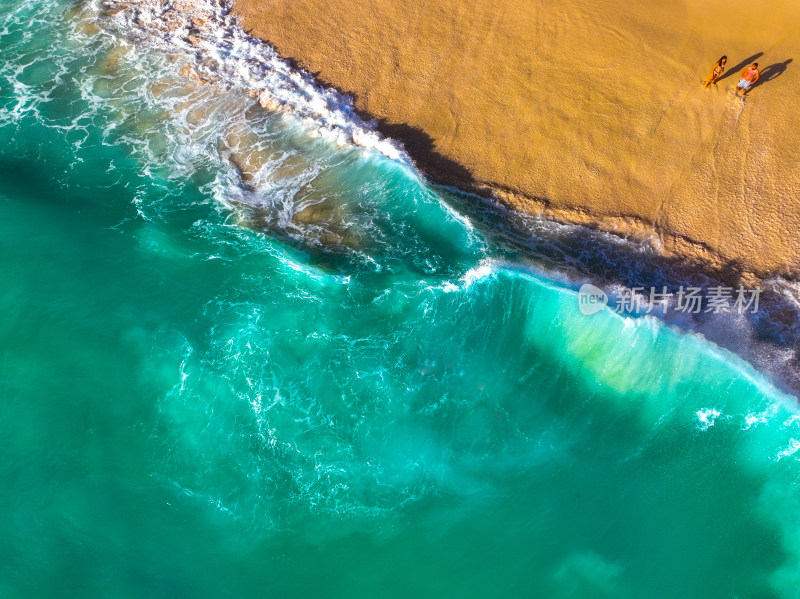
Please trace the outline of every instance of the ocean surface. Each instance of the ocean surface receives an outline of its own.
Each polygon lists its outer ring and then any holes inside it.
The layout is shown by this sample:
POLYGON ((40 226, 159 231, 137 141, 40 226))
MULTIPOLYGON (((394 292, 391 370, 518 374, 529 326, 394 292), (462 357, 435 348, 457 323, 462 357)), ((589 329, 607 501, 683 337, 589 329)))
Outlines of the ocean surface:
POLYGON ((224 19, 224 3, 205 47, 148 32, 147 16, 105 12, 99 2, 0 0, 0 598, 435 597, 800 598, 800 418, 795 399, 730 351, 654 317, 621 316, 608 309, 587 317, 578 310, 575 262, 599 273, 610 251, 635 262, 637 250, 599 241, 582 230, 534 222, 524 235, 496 210, 425 182, 399 147, 375 134, 334 91, 318 89, 224 19))

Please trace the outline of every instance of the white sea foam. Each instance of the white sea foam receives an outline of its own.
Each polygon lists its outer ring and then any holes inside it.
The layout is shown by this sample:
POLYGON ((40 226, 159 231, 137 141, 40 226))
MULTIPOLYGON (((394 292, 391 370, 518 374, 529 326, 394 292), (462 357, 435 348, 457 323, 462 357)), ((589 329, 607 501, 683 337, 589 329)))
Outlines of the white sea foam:
POLYGON ((793 426, 795 427, 800 426, 800 414, 791 414, 783 423, 783 427, 788 427, 793 426))
POLYGON ((468 270, 461 279, 465 287, 469 287, 476 282, 485 278, 492 276, 498 269, 498 264, 496 260, 489 258, 485 258, 480 261, 478 265, 468 270))
POLYGON ((310 74, 293 67, 266 43, 247 34, 231 11, 230 0, 196 0, 170 3, 159 0, 122 1, 105 0, 97 6, 99 13, 111 14, 106 18, 125 33, 155 44, 168 52, 178 52, 192 61, 192 68, 201 79, 216 80, 245 89, 266 108, 289 113, 302 120, 315 135, 327 138, 339 145, 352 145, 374 150, 390 158, 410 164, 411 160, 397 142, 384 138, 376 129, 376 123, 362 119, 356 112, 351 98, 335 90, 321 88, 310 74))
POLYGON ((710 408, 706 408, 695 412, 699 422, 698 427, 704 431, 715 425, 716 420, 723 414, 720 411, 710 408))
POLYGON ((800 441, 793 438, 789 442, 788 446, 783 449, 778 453, 777 458, 777 462, 784 458, 792 456, 800 450, 800 441))
POLYGON ((753 412, 747 413, 744 417, 743 430, 748 430, 753 427, 768 424, 772 418, 778 414, 782 407, 779 403, 773 402, 768 405, 762 412, 753 412))

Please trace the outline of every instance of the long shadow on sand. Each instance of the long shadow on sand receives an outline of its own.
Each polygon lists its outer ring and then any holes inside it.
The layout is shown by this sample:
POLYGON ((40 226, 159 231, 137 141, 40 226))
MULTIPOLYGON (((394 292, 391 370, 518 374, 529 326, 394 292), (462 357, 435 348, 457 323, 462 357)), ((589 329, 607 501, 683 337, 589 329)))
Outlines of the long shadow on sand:
POLYGON ((787 68, 792 59, 791 58, 781 62, 770 65, 761 70, 759 80, 751 88, 756 88, 763 84, 773 80, 780 76, 787 68))
MULTIPOLYGON (((443 184, 456 186, 472 192, 475 181, 472 172, 456 161, 451 159, 437 150, 435 140, 421 128, 404 123, 391 122, 388 118, 377 118, 360 107, 359 94, 352 90, 335 86, 326 79, 322 72, 312 70, 295 56, 281 55, 294 70, 303 70, 311 74, 316 84, 325 89, 336 90, 352 99, 354 112, 366 122, 376 121, 378 131, 386 137, 401 142, 405 150, 415 163, 415 167, 431 179, 443 184)), ((251 30, 244 30, 250 35, 254 35, 251 30)))
POLYGON ((716 81, 718 82, 734 74, 738 76, 739 72, 751 64, 757 59, 763 55, 763 52, 758 52, 734 66, 726 69, 726 72, 716 81))

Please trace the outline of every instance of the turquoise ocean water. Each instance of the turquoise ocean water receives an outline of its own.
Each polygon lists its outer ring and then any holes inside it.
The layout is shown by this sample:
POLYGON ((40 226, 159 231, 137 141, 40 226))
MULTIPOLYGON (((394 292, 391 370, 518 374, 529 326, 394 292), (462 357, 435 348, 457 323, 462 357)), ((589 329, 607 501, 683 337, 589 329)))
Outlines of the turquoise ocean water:
POLYGON ((0 463, 0 597, 641 597, 800 598, 800 418, 794 401, 734 354, 652 318, 623 318, 607 310, 586 318, 579 311, 573 284, 553 270, 554 255, 525 256, 465 200, 430 186, 408 165, 373 151, 310 135, 309 122, 261 109, 237 86, 199 85, 178 75, 184 60, 93 25, 93 4, 1 0, 0 5, 0 463))

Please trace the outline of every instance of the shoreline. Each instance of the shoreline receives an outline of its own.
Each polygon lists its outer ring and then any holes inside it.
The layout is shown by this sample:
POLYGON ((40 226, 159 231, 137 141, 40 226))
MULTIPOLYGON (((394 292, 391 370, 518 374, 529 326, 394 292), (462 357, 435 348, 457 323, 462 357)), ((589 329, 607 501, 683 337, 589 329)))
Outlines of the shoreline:
MULTIPOLYGON (((800 300, 796 283, 778 278, 758 281, 751 285, 741 282, 735 284, 706 268, 698 268, 681 257, 650 251, 638 241, 601 229, 588 229, 585 225, 564 223, 521 212, 480 196, 469 197, 458 188, 436 187, 463 201, 465 211, 473 221, 496 236, 495 242, 526 258, 517 265, 534 276, 543 276, 577 293, 583 284, 590 283, 619 300, 619 292, 644 286, 643 296, 652 287, 659 291, 664 284, 671 293, 679 288, 700 287, 707 293, 709 288, 719 285, 758 287, 762 290, 758 312, 754 314, 683 314, 676 310, 673 300, 665 314, 654 309, 653 316, 665 326, 676 328, 686 334, 699 335, 715 345, 736 355, 765 375, 779 388, 790 395, 800 398, 800 355, 797 350, 797 341, 800 337, 800 300)), ((644 315, 640 313, 625 316, 637 320, 644 315)))
POLYGON ((537 1, 525 9, 513 1, 423 3, 410 12, 387 3, 350 0, 345 3, 275 0, 233 0, 233 10, 248 33, 268 42, 284 57, 322 82, 352 97, 360 116, 377 120, 379 132, 402 143, 423 173, 436 183, 453 186, 528 213, 566 223, 581 224, 640 240, 649 238, 666 256, 677 256, 731 280, 754 282, 776 276, 800 280, 800 248, 792 241, 800 222, 800 175, 788 107, 800 94, 791 58, 800 51, 787 23, 800 8, 778 1, 767 23, 748 27, 738 22, 748 10, 743 3, 727 4, 706 0, 694 6, 625 7, 619 2, 572 3, 554 10, 537 1), (756 55, 771 72, 743 103, 723 91, 735 83, 739 59, 756 55), (727 49, 732 61, 719 88, 704 90, 701 83, 719 48, 727 49), (530 82, 540 68, 548 71, 545 88, 530 82), (777 59, 790 62, 776 76, 777 59), (654 74, 673 70, 674 81, 654 74), (670 56, 675 49, 687 57, 685 62, 670 56), (614 72, 614 86, 606 85, 609 70, 614 72), (751 181, 741 173, 755 171, 751 181))
MULTIPOLYGON (((693 263, 681 256, 662 251, 657 255, 648 251, 640 252, 635 246, 651 239, 652 232, 639 221, 606 216, 601 226, 597 226, 591 215, 578 212, 570 213, 562 207, 549 208, 543 200, 536 210, 521 211, 512 201, 477 193, 485 205, 496 214, 497 218, 492 217, 496 228, 506 229, 517 218, 549 217, 548 210, 560 210, 562 218, 551 219, 554 223, 567 222, 629 240, 633 245, 627 248, 626 258, 621 259, 619 267, 604 266, 600 269, 593 269, 589 263, 582 265, 583 275, 594 280, 617 281, 625 282, 625 278, 628 274, 625 265, 628 261, 649 264, 645 269, 649 274, 643 276, 640 270, 638 276, 648 280, 628 280, 630 287, 657 281, 662 275, 670 277, 675 281, 701 282, 705 280, 725 278, 725 271, 709 269, 707 263, 693 263), (669 275, 659 271, 663 268, 670 270, 669 275)), ((768 323, 751 321, 741 330, 748 338, 753 335, 753 341, 736 338, 727 339, 725 331, 703 332, 691 323, 670 323, 686 330, 697 330, 722 347, 730 349, 764 372, 771 372, 773 380, 780 381, 794 394, 800 387, 800 381, 794 376, 791 364, 792 359, 783 354, 790 346, 786 339, 800 337, 798 302, 796 289, 787 293, 779 289, 783 282, 778 280, 776 285, 769 284, 775 291, 772 305, 767 312, 765 320, 774 320, 780 331, 776 334, 768 323), (761 357, 762 346, 755 337, 766 333, 767 344, 781 355, 777 367, 771 356, 761 357)), ((228 21, 221 21, 214 26, 215 31, 199 31, 195 34, 190 29, 172 28, 169 24, 174 15, 167 19, 161 14, 161 32, 170 35, 169 42, 174 43, 183 51, 187 51, 196 61, 183 75, 198 79, 202 83, 212 83, 222 78, 222 85, 242 85, 250 91, 267 110, 287 110, 301 119, 310 120, 312 126, 316 125, 319 112, 311 114, 307 105, 300 103, 297 110, 291 103, 292 99, 276 95, 285 91, 248 87, 249 79, 237 82, 236 77, 231 78, 228 69, 237 74, 238 64, 221 64, 211 67, 203 61, 218 57, 203 46, 205 36, 215 43, 228 44, 226 36, 240 34, 224 28, 228 21), (264 101, 265 97, 278 103, 275 107, 264 101), (195 41, 188 38, 195 35, 195 41)), ((352 144, 363 138, 371 139, 375 143, 383 143, 379 138, 367 138, 371 130, 358 128, 371 126, 363 118, 364 114, 355 105, 354 110, 361 116, 350 134, 352 144)), ((241 171, 243 184, 247 184, 249 162, 245 155, 240 166, 231 156, 230 161, 241 171)), ((598 242, 603 245, 602 235, 593 241, 594 235, 585 235, 583 242, 589 249, 598 242)), ((329 102, 345 102, 343 110, 347 109, 346 100, 342 100, 335 88, 327 98, 329 102)), ((736 284, 744 281, 740 273, 728 273, 727 281, 736 284)), ((465 186, 454 186, 456 192, 474 193, 481 190, 465 188, 465 186)), ((304 74, 291 72, 301 84, 311 78, 304 74)), ((601 246, 592 250, 597 253, 589 262, 596 261, 605 252, 601 246)), ((482 211, 480 203, 477 199, 471 203, 471 210, 482 211)), ((189 11, 181 17, 188 22, 197 17, 189 11)), ((334 126, 330 131, 334 140, 339 139, 334 126)), ((223 13, 212 18, 225 19, 223 13)), ((155 5, 161 4, 154 0, 146 4, 155 5)), ((555 236, 552 241, 559 243, 559 239, 555 236)), ((148 34, 155 33, 149 26, 148 34)), ((270 66, 280 69, 280 64, 270 66)), ((235 61, 240 61, 242 57, 235 57, 235 61)), ((424 173, 424 165, 419 165, 424 173)), ((524 227, 516 231, 524 231, 524 227)))

